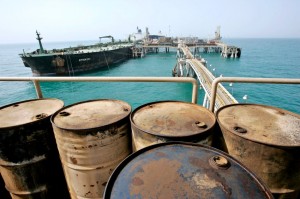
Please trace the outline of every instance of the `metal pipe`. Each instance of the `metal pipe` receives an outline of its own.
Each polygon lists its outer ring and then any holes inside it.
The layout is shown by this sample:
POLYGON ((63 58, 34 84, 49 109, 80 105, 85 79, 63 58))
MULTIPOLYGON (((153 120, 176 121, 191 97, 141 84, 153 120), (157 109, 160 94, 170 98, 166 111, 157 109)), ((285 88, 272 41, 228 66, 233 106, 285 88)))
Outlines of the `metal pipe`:
POLYGON ((198 85, 197 80, 195 80, 193 77, 192 79, 196 81, 193 81, 192 82, 193 86, 192 95, 192 103, 196 103, 195 104, 197 103, 198 93, 198 85))
POLYGON ((44 98, 43 97, 40 85, 39 81, 35 80, 33 80, 33 81, 37 95, 37 98, 42 99, 40 98, 44 98))
POLYGON ((39 82, 55 82, 59 81, 78 82, 171 82, 188 83, 192 83, 193 87, 192 92, 192 103, 197 103, 198 93, 198 87, 197 80, 193 78, 189 77, 175 77, 177 78, 171 77, 0 77, 0 81, 33 81, 36 91, 38 98, 42 98, 42 91, 40 87, 39 82))
POLYGON ((218 83, 223 82, 231 82, 250 83, 261 83, 280 84, 300 84, 300 79, 296 79, 278 78, 259 78, 241 77, 219 77, 215 79, 214 79, 212 83, 212 89, 210 101, 210 109, 213 113, 214 112, 217 87, 218 83))

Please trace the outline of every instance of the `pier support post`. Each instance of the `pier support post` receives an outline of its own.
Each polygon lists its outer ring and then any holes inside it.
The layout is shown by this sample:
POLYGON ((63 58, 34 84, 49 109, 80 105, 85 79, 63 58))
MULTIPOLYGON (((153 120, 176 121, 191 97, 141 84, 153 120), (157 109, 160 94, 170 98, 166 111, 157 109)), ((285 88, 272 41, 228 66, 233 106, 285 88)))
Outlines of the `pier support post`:
POLYGON ((206 92, 204 98, 203 103, 203 107, 208 108, 209 108, 209 99, 207 94, 206 92))

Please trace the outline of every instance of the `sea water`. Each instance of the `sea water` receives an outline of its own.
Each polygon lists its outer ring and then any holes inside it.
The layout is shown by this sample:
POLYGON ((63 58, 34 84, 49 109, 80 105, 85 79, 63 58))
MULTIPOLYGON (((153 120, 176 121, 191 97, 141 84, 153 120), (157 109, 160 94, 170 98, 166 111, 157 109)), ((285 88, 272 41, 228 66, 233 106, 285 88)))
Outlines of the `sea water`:
MULTIPOLYGON (((201 53, 200 55, 207 60, 207 68, 216 76, 239 77, 260 77, 283 78, 300 78, 300 39, 228 39, 223 42, 243 48, 241 58, 237 59, 220 57, 220 54, 213 53, 207 54, 201 53)), ((44 97, 62 99, 66 105, 86 100, 101 99, 117 99, 126 101, 134 108, 149 102, 165 100, 177 100, 191 102, 192 90, 192 85, 188 83, 156 83, 92 82, 42 82, 41 85, 44 97)), ((230 93, 241 103, 256 103, 274 106, 288 110, 293 112, 300 113, 300 85, 286 85, 233 83, 231 87, 229 83, 223 83, 230 93), (242 99, 246 94, 248 99, 242 99)), ((130 59, 120 64, 110 65, 100 70, 81 74, 78 76, 114 76, 136 76, 159 77, 171 77, 173 69, 176 63, 176 48, 167 53, 161 48, 159 53, 147 54, 144 58, 130 59)), ((0 45, 0 77, 13 76, 22 77, 32 76, 31 70, 23 65, 22 61, 18 54, 24 51, 29 52, 39 48, 37 43, 30 44, 10 44, 0 45)), ((31 82, 0 82, 0 106, 23 100, 36 98, 35 88, 31 82)), ((85 42, 72 42, 44 43, 44 48, 47 49, 61 48, 78 45, 96 43, 93 41, 85 42)), ((198 104, 202 104, 204 95, 204 91, 199 88, 198 104)))

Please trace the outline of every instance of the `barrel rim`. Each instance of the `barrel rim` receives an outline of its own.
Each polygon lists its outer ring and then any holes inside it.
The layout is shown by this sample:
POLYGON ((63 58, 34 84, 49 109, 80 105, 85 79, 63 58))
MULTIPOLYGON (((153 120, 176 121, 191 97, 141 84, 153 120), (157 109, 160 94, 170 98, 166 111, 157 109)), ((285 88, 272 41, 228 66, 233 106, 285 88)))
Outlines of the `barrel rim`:
MULTIPOLYGON (((25 100, 17 102, 16 102, 2 106, 1 105, 0 110, 4 108, 5 108, 18 104, 34 101, 47 100, 56 100, 62 102, 62 109, 64 106, 64 101, 60 99, 56 98, 40 98, 36 99, 33 99, 25 100)), ((46 120, 50 118, 51 118, 51 117, 56 111, 52 113, 52 114, 45 117, 41 119, 30 122, 29 122, 22 124, 15 125, 11 126, 4 127, 0 127, 0 130, 4 130, 18 127, 26 125, 34 124, 34 123, 46 120)))
POLYGON ((109 178, 105 187, 103 195, 103 199, 109 199, 111 196, 112 190, 115 183, 119 175, 126 166, 129 163, 136 157, 142 154, 157 148, 170 145, 174 145, 191 146, 203 148, 209 151, 213 151, 227 158, 232 162, 233 162, 237 165, 249 175, 258 185, 261 189, 269 198, 273 198, 273 196, 271 192, 268 188, 266 184, 254 173, 238 160, 227 153, 224 152, 220 150, 210 146, 197 143, 184 142, 180 141, 168 141, 170 142, 160 143, 156 144, 145 147, 133 153, 128 156, 115 168, 113 172, 109 178))
POLYGON ((76 103, 71 104, 67 106, 63 107, 57 111, 51 116, 50 120, 53 126, 54 126, 62 130, 72 131, 77 132, 89 130, 93 130, 101 128, 104 128, 111 125, 124 120, 131 114, 132 110, 132 109, 131 105, 127 102, 122 100, 114 99, 104 99, 100 98, 102 99, 97 99, 81 101, 76 103), (73 106, 77 106, 76 105, 90 102, 99 101, 105 101, 103 100, 117 101, 125 103, 130 106, 130 111, 121 119, 117 121, 110 123, 109 123, 105 125, 100 125, 96 127, 90 128, 75 128, 77 129, 69 128, 64 128, 59 126, 54 122, 54 118, 62 111, 73 106))
MULTIPOLYGON (((140 109, 146 106, 148 106, 152 104, 162 103, 169 102, 174 102, 187 104, 200 106, 197 104, 191 103, 189 102, 173 100, 165 100, 163 101, 156 101, 144 104, 136 108, 130 115, 130 121, 131 125, 140 130, 141 130, 146 133, 155 136, 157 136, 165 138, 186 138, 198 136, 207 134, 213 129, 216 124, 217 121, 215 115, 209 110, 204 107, 203 107, 207 112, 211 116, 213 116, 213 125, 209 128, 205 129, 207 130, 203 132, 198 132, 193 134, 185 135, 166 135, 160 134, 153 132, 149 131, 148 129, 146 130, 135 124, 134 120, 133 122, 133 117, 136 112, 140 109)), ((200 107, 202 107, 201 105, 200 107)))
POLYGON ((239 134, 235 132, 230 129, 224 127, 219 120, 219 118, 218 116, 221 111, 226 108, 233 106, 245 106, 243 105, 257 106, 269 108, 276 110, 284 111, 284 112, 296 117, 300 119, 300 115, 297 114, 290 111, 273 106, 261 104, 249 103, 235 103, 237 104, 232 104, 226 105, 218 109, 216 113, 216 118, 218 122, 219 125, 223 127, 229 132, 239 137, 249 141, 265 145, 269 146, 285 148, 294 149, 292 148, 297 148, 300 146, 300 142, 299 145, 287 145, 271 143, 267 143, 257 140, 242 136, 239 134))

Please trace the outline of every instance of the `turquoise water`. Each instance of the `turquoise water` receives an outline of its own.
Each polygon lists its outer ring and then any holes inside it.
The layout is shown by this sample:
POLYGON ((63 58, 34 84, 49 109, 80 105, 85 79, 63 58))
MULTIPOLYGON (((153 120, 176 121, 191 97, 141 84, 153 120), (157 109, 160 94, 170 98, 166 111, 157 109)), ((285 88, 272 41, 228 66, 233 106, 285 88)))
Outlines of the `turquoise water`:
MULTIPOLYGON (((236 45, 242 48, 242 55, 240 59, 227 59, 223 58, 218 54, 201 54, 208 62, 208 68, 217 76, 230 76, 253 77, 267 77, 300 78, 300 39, 233 39, 224 41, 227 43, 236 45)), ((132 105, 133 109, 145 103, 162 100, 178 100, 190 102, 192 85, 183 83, 105 83, 99 82, 95 83, 75 82, 45 82, 41 84, 44 97, 53 97, 62 99, 66 105, 85 100, 102 98, 123 100, 132 105)), ((228 83, 222 84, 230 91, 239 102, 256 103, 271 105, 286 109, 295 112, 300 113, 300 85, 285 85, 247 84, 235 83, 230 88, 228 83), (244 95, 248 96, 247 102, 242 99, 244 95)), ((145 58, 131 59, 121 64, 110 66, 105 69, 100 71, 82 74, 81 76, 161 76, 170 77, 173 68, 176 62, 176 52, 165 53, 163 51, 157 54, 147 54, 145 58)), ((30 51, 34 50, 38 47, 38 43, 32 44, 20 44, 0 45, 0 76, 32 76, 30 69, 23 66, 22 60, 17 55, 23 51, 21 50, 30 51)), ((31 82, 0 82, 0 106, 22 100, 32 99, 36 97, 34 87, 31 82)), ((43 48, 48 49, 74 46, 80 44, 91 44, 93 41, 87 42, 75 42, 45 43, 43 48)), ((203 90, 199 90, 198 104, 202 104, 203 96, 203 90)))

